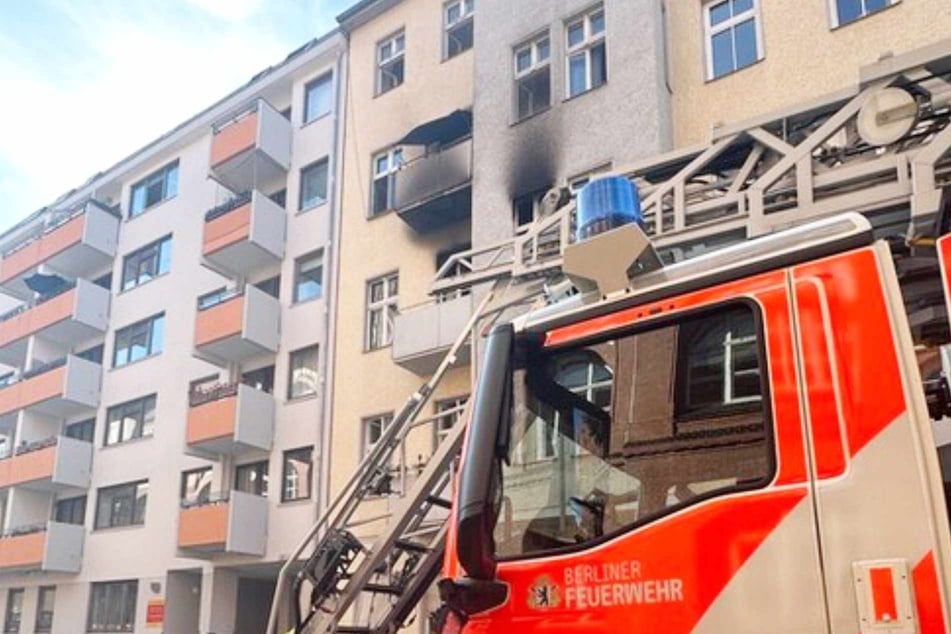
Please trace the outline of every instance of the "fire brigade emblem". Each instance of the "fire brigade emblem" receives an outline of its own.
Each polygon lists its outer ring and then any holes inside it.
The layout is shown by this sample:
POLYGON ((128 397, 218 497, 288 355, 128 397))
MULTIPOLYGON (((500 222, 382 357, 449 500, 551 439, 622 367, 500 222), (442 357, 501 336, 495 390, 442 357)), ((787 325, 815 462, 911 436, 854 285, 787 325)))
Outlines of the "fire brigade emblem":
POLYGON ((529 588, 528 605, 531 609, 542 610, 558 607, 561 602, 561 595, 559 587, 555 584, 549 576, 544 575, 537 578, 533 584, 529 588))

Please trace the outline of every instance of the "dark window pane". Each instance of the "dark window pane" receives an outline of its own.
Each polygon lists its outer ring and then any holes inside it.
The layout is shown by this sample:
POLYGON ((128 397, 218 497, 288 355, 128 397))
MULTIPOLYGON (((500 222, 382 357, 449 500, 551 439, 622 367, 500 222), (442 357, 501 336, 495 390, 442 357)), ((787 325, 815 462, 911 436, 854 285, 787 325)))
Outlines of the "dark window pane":
POLYGON ((741 23, 735 27, 736 55, 737 69, 751 65, 757 61, 757 49, 755 21, 751 19, 741 23))
POLYGON ((447 54, 449 58, 453 57, 471 48, 473 44, 473 29, 474 21, 470 19, 464 23, 450 30, 447 34, 447 54))
POLYGON ((242 383, 264 392, 269 393, 273 393, 274 381, 274 373, 275 367, 274 365, 246 372, 242 376, 242 383))
POLYGON ((862 0, 837 0, 839 24, 845 24, 863 16, 862 9, 862 0))
POLYGON ((735 70, 734 66, 732 36, 732 31, 728 29, 713 36, 712 40, 713 72, 714 77, 719 77, 729 73, 735 70))
POLYGON ((389 179, 385 177, 374 179, 373 186, 373 196, 372 215, 377 215, 389 209, 389 179))
POLYGON ((65 435, 68 437, 88 442, 93 442, 94 437, 95 419, 89 419, 84 421, 73 423, 66 426, 65 435))
POLYGON ((518 118, 523 119, 536 113, 550 106, 550 70, 546 67, 518 81, 518 118))
POLYGON ((606 48, 603 42, 591 48, 590 54, 591 56, 592 80, 592 89, 604 84, 607 80, 607 71, 606 48))
POLYGON ((255 284, 254 286, 275 298, 279 299, 280 293, 280 284, 281 278, 279 274, 277 276, 263 280, 255 284))

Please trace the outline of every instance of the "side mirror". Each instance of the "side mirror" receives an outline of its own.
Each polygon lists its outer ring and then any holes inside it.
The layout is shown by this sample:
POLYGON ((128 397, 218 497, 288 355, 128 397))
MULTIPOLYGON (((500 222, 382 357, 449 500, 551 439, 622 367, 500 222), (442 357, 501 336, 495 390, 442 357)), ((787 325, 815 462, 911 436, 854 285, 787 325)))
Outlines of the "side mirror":
POLYGON ((494 488, 498 486, 497 473, 499 466, 498 445, 500 426, 506 424, 510 413, 511 375, 511 357, 515 331, 509 323, 495 327, 488 336, 485 357, 475 396, 476 400, 469 425, 467 449, 459 479, 457 510, 457 558, 470 578, 478 580, 494 580, 496 568, 493 533, 497 517, 496 513, 494 488))

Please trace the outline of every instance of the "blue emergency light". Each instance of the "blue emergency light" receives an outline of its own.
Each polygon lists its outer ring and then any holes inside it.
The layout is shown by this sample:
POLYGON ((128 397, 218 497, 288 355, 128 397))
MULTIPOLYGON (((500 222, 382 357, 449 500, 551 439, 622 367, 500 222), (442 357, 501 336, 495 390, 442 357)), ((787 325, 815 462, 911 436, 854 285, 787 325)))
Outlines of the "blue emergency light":
POLYGON ((635 185, 627 178, 619 176, 608 176, 591 181, 577 193, 577 220, 576 241, 580 242, 605 232, 630 223, 644 224, 638 192, 635 185))

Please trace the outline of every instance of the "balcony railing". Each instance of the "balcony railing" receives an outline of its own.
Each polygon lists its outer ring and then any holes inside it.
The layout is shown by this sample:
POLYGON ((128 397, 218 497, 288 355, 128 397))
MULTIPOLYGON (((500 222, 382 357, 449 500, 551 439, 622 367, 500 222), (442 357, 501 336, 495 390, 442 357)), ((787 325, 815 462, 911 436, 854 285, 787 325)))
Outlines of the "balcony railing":
POLYGON ((272 444, 275 403, 272 395, 244 384, 230 383, 216 385, 205 389, 192 391, 189 396, 189 408, 186 437, 188 446, 194 449, 215 454, 232 454, 251 449, 269 450, 272 444))
POLYGON ((400 217, 421 234, 430 232, 471 217, 472 140, 469 138, 404 164, 396 176, 396 208, 400 217))
POLYGON ((262 556, 266 551, 268 503, 267 498, 238 491, 231 491, 207 495, 201 499, 182 504, 179 513, 178 546, 193 556, 213 556, 226 553, 262 556))

